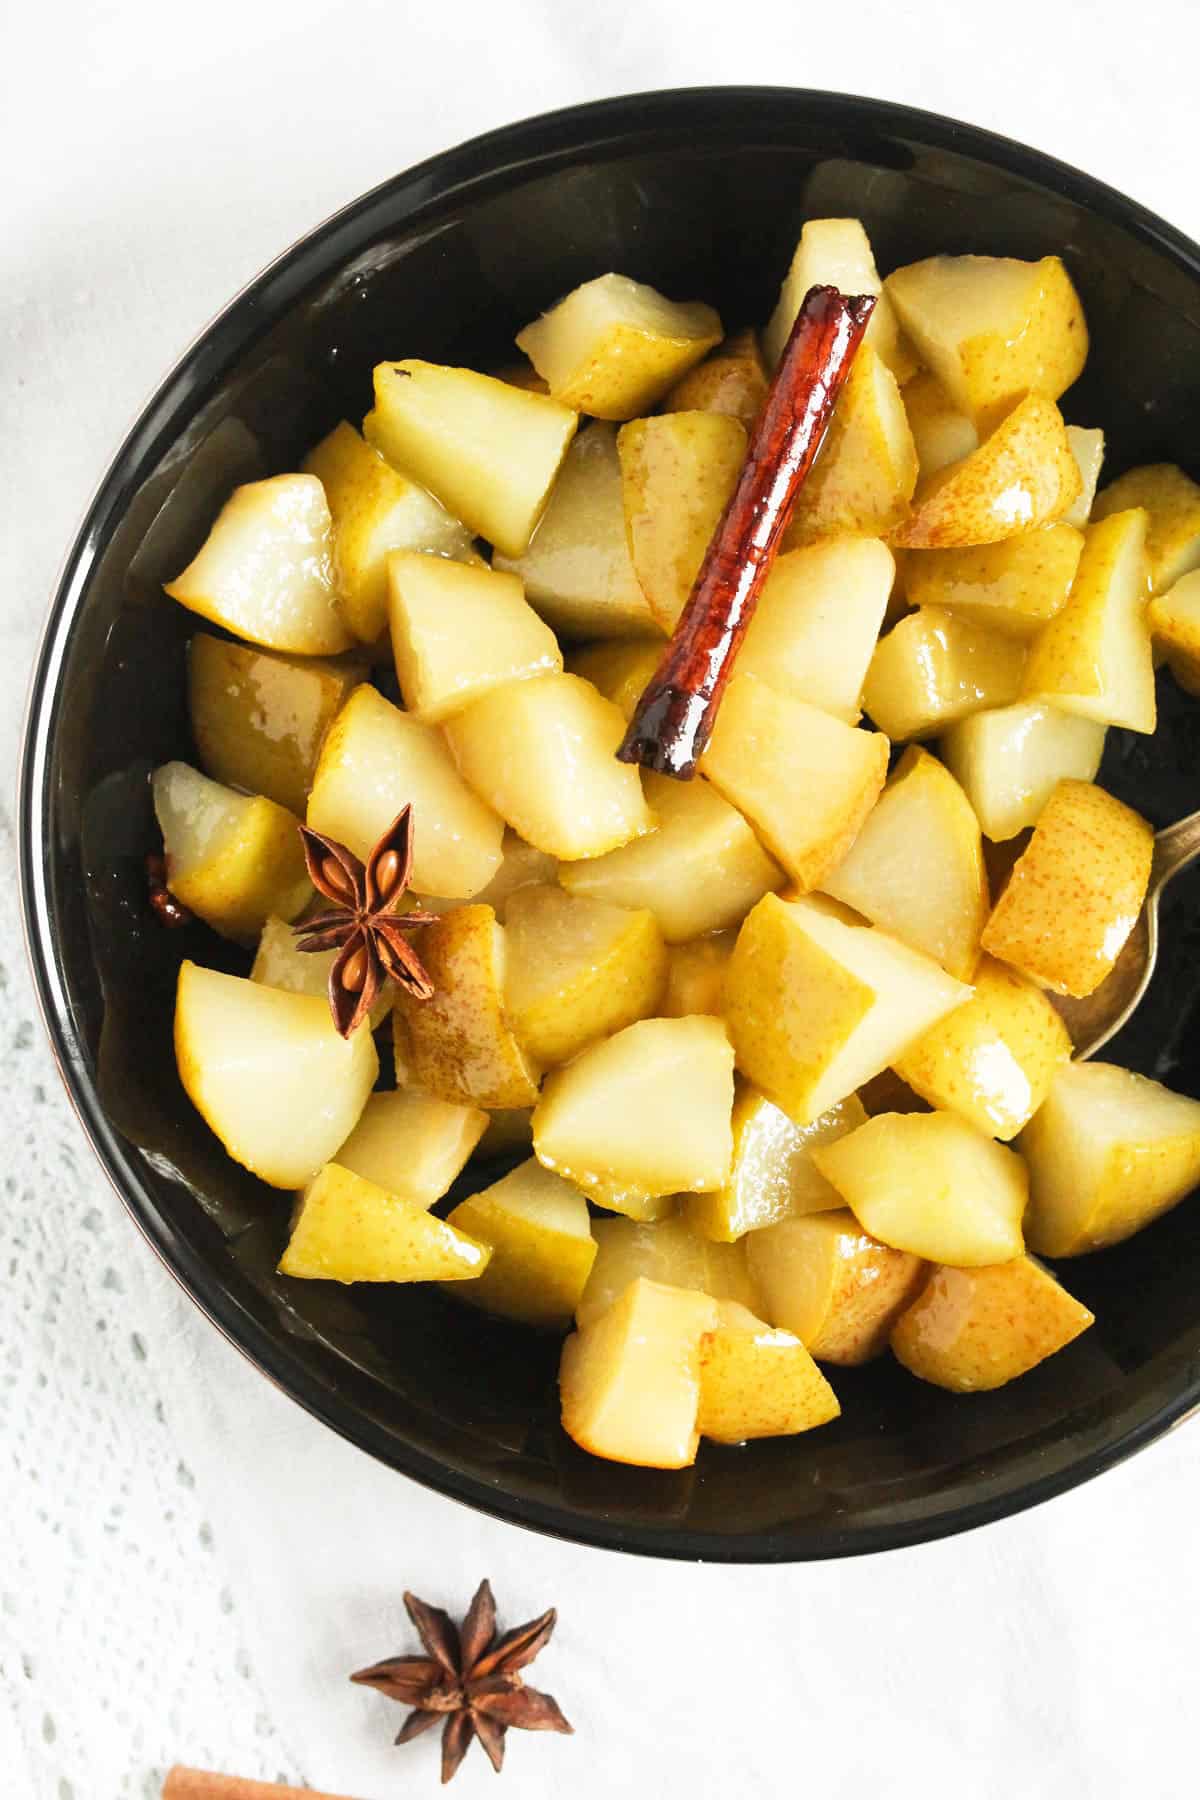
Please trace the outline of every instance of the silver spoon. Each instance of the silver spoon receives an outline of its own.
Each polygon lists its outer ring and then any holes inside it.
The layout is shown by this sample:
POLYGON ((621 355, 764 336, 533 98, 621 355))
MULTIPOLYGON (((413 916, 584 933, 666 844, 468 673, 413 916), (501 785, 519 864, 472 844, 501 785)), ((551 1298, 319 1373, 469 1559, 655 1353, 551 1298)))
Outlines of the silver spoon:
POLYGON ((1158 950, 1158 919, 1160 894, 1170 880, 1200 856, 1200 812, 1193 813, 1156 834, 1149 886, 1143 908, 1110 974, 1091 995, 1081 999, 1064 996, 1050 995, 1067 1026, 1079 1061, 1092 1056, 1123 1027, 1141 1000, 1154 973, 1158 950))

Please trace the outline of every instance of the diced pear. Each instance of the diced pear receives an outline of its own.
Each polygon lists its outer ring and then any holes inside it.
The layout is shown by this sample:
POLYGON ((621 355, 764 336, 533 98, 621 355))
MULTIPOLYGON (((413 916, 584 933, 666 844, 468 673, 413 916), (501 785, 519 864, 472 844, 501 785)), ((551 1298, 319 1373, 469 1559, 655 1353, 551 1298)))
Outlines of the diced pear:
POLYGON ((747 1258, 760 1300, 759 1310, 771 1323, 796 1335, 816 1359, 842 1365, 858 1365, 883 1353, 895 1319, 912 1300, 924 1277, 925 1265, 918 1257, 882 1244, 862 1229, 852 1213, 843 1209, 790 1219, 748 1235, 747 1258))
POLYGON ((738 923, 763 894, 783 885, 783 873, 765 851, 740 812, 703 779, 681 782, 650 772, 643 778, 646 799, 659 825, 652 833, 596 859, 561 864, 558 878, 568 892, 629 908, 650 908, 668 942, 679 943, 738 923))
POLYGON ((519 359, 489 368, 486 372, 495 378, 508 384, 534 393, 547 394, 549 390, 548 385, 544 379, 533 367, 528 358, 522 355, 519 359))
POLYGON ((1105 452, 1105 437, 1102 429, 1067 425, 1067 436, 1080 471, 1082 486, 1080 496, 1062 516, 1062 522, 1082 531, 1090 520, 1105 452))
POLYGON ((491 1249, 492 1255, 478 1282, 462 1290, 459 1297, 503 1317, 533 1326, 566 1329, 570 1324, 597 1253, 584 1194, 531 1158, 487 1189, 462 1201, 449 1215, 448 1224, 491 1249))
POLYGON ((1133 468, 1102 490, 1091 509, 1094 522, 1131 509, 1144 509, 1148 515, 1146 547, 1151 594, 1163 593, 1185 574, 1200 566, 1200 486, 1174 464, 1155 464, 1133 468))
POLYGON ((896 1320, 890 1346, 900 1362, 918 1378, 958 1393, 992 1390, 1025 1373, 1075 1339, 1094 1322, 1094 1315, 1071 1295, 1033 1257, 1021 1256, 1000 1264, 974 1268, 935 1267, 917 1300, 896 1320))
POLYGON ((918 477, 917 453, 897 379, 882 359, 865 343, 856 355, 814 465, 800 489, 783 542, 785 550, 844 533, 880 535, 894 529, 907 515, 918 477))
POLYGON ((589 645, 569 655, 566 666, 569 672, 589 681, 607 699, 617 706, 626 722, 631 719, 642 694, 662 659, 664 647, 660 641, 641 639, 615 639, 589 645))
POLYGON ((245 942, 255 939, 272 913, 292 920, 313 896, 296 817, 270 799, 238 793, 180 762, 171 762, 156 770, 152 784, 155 813, 163 837, 168 885, 177 898, 220 934, 245 942))
POLYGON ((877 800, 886 777, 889 745, 883 734, 858 729, 776 689, 752 673, 735 674, 725 692, 701 766, 702 774, 747 818, 766 847, 803 891, 817 887, 848 849, 877 800))
POLYGON ((642 1197, 656 1197, 717 1187, 728 1177, 732 1154, 733 1053, 721 1022, 712 1017, 643 1020, 592 1046, 548 1078, 534 1111, 534 1146, 538 1159, 615 1210, 626 1211, 642 1197))
POLYGON ((939 470, 918 491, 911 514, 892 534, 892 544, 910 548, 946 548, 994 543, 1062 517, 1078 498, 1083 483, 1060 412, 1051 401, 1033 393, 1019 403, 972 454, 939 470))
POLYGON ((1028 1198, 1028 1176, 1021 1157, 948 1112, 880 1114, 842 1138, 812 1147, 813 1162, 844 1198, 863 1228, 884 1243, 929 1260, 970 1268, 1004 1261, 1023 1253, 1021 1224, 1028 1198))
POLYGON ((770 1327, 737 1302, 720 1302, 720 1321, 716 1330, 703 1341, 697 1425, 701 1435, 718 1442, 736 1443, 767 1436, 791 1435, 820 1426, 839 1416, 841 1410, 835 1393, 795 1334, 770 1327))
POLYGON ((356 1126, 338 1150, 334 1159, 340 1167, 420 1206, 429 1207, 446 1194, 479 1143, 489 1122, 487 1113, 476 1107, 450 1103, 410 1087, 371 1094, 356 1126))
POLYGON ((580 285, 517 336, 516 342, 548 384, 550 394, 575 410, 604 420, 628 420, 650 410, 683 374, 701 360, 723 335, 720 317, 707 303, 672 302, 651 286, 611 272, 580 285))
POLYGON ((969 800, 951 773, 934 756, 914 745, 902 757, 847 854, 823 883, 823 890, 942 965, 952 976, 970 982, 978 959, 980 938, 991 904, 979 825, 969 800))
POLYGON ((862 688, 883 620, 895 574, 895 560, 878 538, 836 537, 780 556, 772 567, 736 662, 739 673, 753 673, 775 688, 853 725, 859 720, 862 688))
POLYGON ((341 423, 308 454, 303 470, 321 480, 332 518, 335 568, 342 615, 351 631, 364 644, 374 645, 387 628, 387 559, 396 550, 428 552, 437 556, 469 561, 474 553, 471 533, 430 494, 395 468, 347 422, 341 423))
POLYGON ((1055 992, 1083 997, 1093 992, 1110 972, 1141 911, 1149 880, 1153 850, 1153 829, 1140 815, 1094 784, 1065 779, 1056 786, 985 927, 981 944, 989 954, 1019 969, 1055 992))
POLYGON ((397 674, 406 709, 427 723, 435 724, 494 689, 512 682, 562 670, 562 656, 553 633, 526 602, 518 576, 412 552, 395 552, 388 560, 390 630, 397 674))
POLYGON ((1060 522, 993 544, 963 549, 910 551, 905 568, 905 595, 912 606, 948 608, 957 618, 1027 641, 1065 608, 1079 564, 1084 542, 1082 532, 1060 522))
POLYGON ((643 1278, 666 1285, 706 1293, 710 1292, 707 1247, 680 1216, 669 1216, 656 1223, 639 1222, 626 1217, 596 1218, 592 1227, 597 1248, 594 1263, 576 1307, 576 1320, 583 1329, 613 1306, 633 1281, 643 1278))
POLYGON ((1054 401, 1079 377, 1087 358, 1088 332, 1078 296, 1060 257, 1050 255, 1036 262, 997 257, 939 255, 894 271, 884 286, 920 359, 940 381, 956 404, 985 429, 1005 417, 1017 402, 1032 394, 1054 401))
POLYGON ((420 931, 417 949, 435 990, 427 1001, 399 991, 394 1008, 397 1068, 403 1070, 406 1083, 447 1101, 482 1108, 515 1108, 535 1103, 540 1070, 514 1034, 506 1005, 506 934, 489 905, 470 904, 446 913, 420 931))
POLYGON ((687 601, 713 534, 744 464, 747 442, 746 429, 734 418, 709 412, 677 412, 634 421, 622 427, 617 437, 627 538, 636 575, 654 618, 665 632, 672 631, 687 601))
POLYGON ((856 1096, 850 1096, 807 1125, 799 1126, 750 1084, 742 1081, 737 1088, 732 1117, 734 1148, 730 1177, 719 1189, 686 1197, 685 1215, 690 1225, 705 1238, 728 1242, 785 1219, 843 1207, 843 1199, 818 1170, 811 1156, 812 1146, 842 1137, 866 1121, 866 1113, 856 1096))
POLYGON ((578 424, 578 413, 550 397, 514 387, 478 372, 412 360, 378 364, 374 372, 375 408, 364 423, 364 435, 395 467, 427 488, 453 515, 508 556, 522 556, 541 517, 556 476, 578 424))
POLYGON ((312 828, 346 844, 354 854, 364 859, 403 807, 412 803, 414 816, 413 890, 454 898, 469 898, 486 886, 501 865, 503 821, 470 789, 460 775, 440 732, 400 711, 372 687, 363 684, 350 696, 325 740, 315 774, 306 819, 312 828))
POLYGON ((625 723, 618 709, 584 680, 568 674, 551 674, 509 685, 481 698, 446 722, 446 736, 462 776, 525 840, 549 855, 567 860, 599 856, 653 829, 653 817, 645 802, 637 769, 617 761, 615 753, 624 735, 625 723))
POLYGON ((634 571, 627 541, 616 433, 612 425, 597 421, 581 430, 570 445, 534 539, 522 555, 512 559, 497 551, 492 566, 521 576, 528 601, 557 632, 568 638, 647 637, 661 644, 661 634, 634 571))
POLYGON ((479 1144, 477 1154, 480 1160, 532 1151, 532 1107, 509 1109, 492 1109, 488 1114, 488 1126, 479 1144))
POLYGON ((332 1162, 315 1177, 300 1196, 287 1247, 279 1263, 279 1272, 292 1277, 354 1282, 462 1281, 479 1278, 487 1267, 491 1250, 404 1196, 389 1191, 332 1162))
POLYGON ((703 1243, 705 1262, 704 1289, 715 1299, 734 1302, 753 1310, 757 1305, 757 1294, 749 1271, 746 1253, 747 1238, 734 1242, 727 1242, 705 1239, 703 1243))
MULTIPOLYGON (((273 988, 327 999, 330 974, 338 953, 334 950, 311 953, 304 952, 299 947, 293 926, 281 918, 272 915, 265 921, 250 974, 251 980, 273 988)), ((376 1031, 390 1013, 395 993, 393 983, 385 981, 370 1013, 370 1029, 376 1031)))
POLYGON ((632 1283, 618 1301, 587 1327, 568 1338, 563 1348, 560 1375, 563 1428, 575 1442, 595 1456, 646 1467, 679 1468, 692 1464, 697 1450, 701 1344, 705 1333, 714 1330, 720 1318, 716 1302, 706 1296, 642 1279, 632 1283))
POLYGON ((1005 965, 985 956, 974 974, 974 997, 936 1024, 897 1059, 897 1074, 935 1108, 956 1112, 980 1131, 1004 1141, 1015 1137, 1041 1105, 1061 1064, 1070 1059, 1073 1045, 1062 1019, 1043 991, 1005 965))
POLYGON ((724 975, 736 941, 736 930, 727 929, 669 947, 667 982, 660 1009, 664 1017, 681 1017, 697 1014, 722 1015, 724 1010, 724 975))
POLYGON ((655 1012, 665 987, 667 952, 654 914, 647 910, 632 911, 584 896, 574 896, 554 884, 521 888, 509 901, 506 924, 508 950, 506 1000, 514 1032, 535 1060, 545 1068, 567 1062, 587 1045, 655 1012))
POLYGON ((1031 648, 1023 679, 1023 697, 1049 701, 1062 710, 1150 734, 1156 725, 1156 706, 1145 553, 1147 514, 1140 509, 1114 514, 1087 529, 1082 556, 1068 603, 1043 629, 1031 648))
POLYGON ((904 387, 903 399, 917 454, 920 480, 925 480, 949 465, 961 461, 979 447, 979 433, 974 421, 957 407, 933 375, 922 371, 904 387))
POLYGON ((1035 824, 1058 782, 1067 777, 1091 782, 1099 769, 1106 735, 1106 726, 1041 702, 1022 702, 1011 706, 978 712, 950 727, 939 745, 942 757, 967 794, 987 839, 1002 843, 1035 824))
POLYGON ((1200 569, 1184 576, 1165 593, 1151 602, 1147 617, 1156 647, 1165 653, 1174 677, 1187 692, 1200 695, 1200 569))
POLYGON ((346 1138, 361 1113, 378 1073, 378 1058, 370 1031, 359 1029, 346 1041, 335 1030, 326 1000, 284 992, 184 962, 179 973, 174 1028, 175 1051, 180 1077, 190 1100, 233 1158, 272 1186, 295 1189, 310 1180, 346 1138))
POLYGON ((891 738, 901 740, 933 736, 974 712, 1009 705, 1019 697, 1027 650, 1019 640, 963 620, 950 612, 927 606, 901 619, 879 643, 868 669, 862 700, 869 717, 891 738))
POLYGON ((1055 1257, 1075 1255, 1123 1241, 1177 1204, 1200 1183, 1200 1101, 1174 1093, 1155 1081, 1110 1064, 1090 1061, 1063 1066, 1046 1100, 1021 1136, 1020 1147, 1030 1167, 1031 1197, 1027 1231, 1031 1249, 1055 1257))
POLYGON ((759 902, 743 926, 725 978, 726 1019, 739 1070, 798 1125, 812 1122, 885 1068, 939 1019, 969 998, 971 990, 921 955, 879 929, 862 924, 832 903, 811 899, 784 902, 772 894, 759 902))
POLYGON ((846 294, 873 294, 877 299, 864 341, 886 362, 901 382, 912 373, 916 363, 907 347, 902 344, 895 312, 879 277, 869 239, 861 221, 854 217, 806 220, 780 293, 778 303, 764 334, 764 350, 770 367, 779 362, 804 299, 812 286, 833 285, 846 294))
MULTIPOLYGON (((502 859, 496 874, 473 898, 476 903, 490 905, 503 924, 509 899, 522 888, 549 883, 556 879, 558 868, 556 859, 526 843, 512 830, 505 828, 502 844, 502 859)), ((461 900, 421 895, 418 903, 423 910, 439 913, 448 911, 460 904, 461 900)))
POLYGON ((757 418, 767 391, 767 378, 756 333, 748 328, 727 338, 697 366, 673 386, 662 402, 661 410, 665 412, 690 411, 713 412, 738 419, 749 432, 757 418))

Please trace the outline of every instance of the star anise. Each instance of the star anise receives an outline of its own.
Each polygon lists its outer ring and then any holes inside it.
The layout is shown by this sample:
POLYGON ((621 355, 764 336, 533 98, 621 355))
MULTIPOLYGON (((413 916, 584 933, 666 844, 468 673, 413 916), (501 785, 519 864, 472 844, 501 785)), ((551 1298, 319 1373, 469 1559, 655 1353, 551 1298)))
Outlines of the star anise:
POLYGON ((300 825, 308 872, 316 890, 335 908, 295 925, 298 947, 302 952, 340 951, 330 971, 328 989, 331 1012, 338 1032, 348 1038, 367 1017, 385 979, 389 977, 416 999, 429 999, 434 990, 426 970, 405 935, 411 928, 434 922, 434 915, 417 910, 402 914, 397 911, 411 878, 414 830, 411 806, 407 804, 362 863, 343 843, 300 825))
POLYGON ((405 1592, 404 1602, 427 1654, 395 1657, 357 1672, 349 1678, 414 1708, 394 1741, 405 1744, 444 1720, 442 1743, 442 1783, 454 1776, 473 1738, 477 1736, 497 1773, 502 1769, 506 1729, 551 1730, 570 1734, 573 1729, 551 1696, 525 1686, 520 1673, 549 1642, 557 1621, 555 1609, 497 1636, 495 1603, 488 1580, 482 1581, 459 1628, 446 1613, 405 1592))

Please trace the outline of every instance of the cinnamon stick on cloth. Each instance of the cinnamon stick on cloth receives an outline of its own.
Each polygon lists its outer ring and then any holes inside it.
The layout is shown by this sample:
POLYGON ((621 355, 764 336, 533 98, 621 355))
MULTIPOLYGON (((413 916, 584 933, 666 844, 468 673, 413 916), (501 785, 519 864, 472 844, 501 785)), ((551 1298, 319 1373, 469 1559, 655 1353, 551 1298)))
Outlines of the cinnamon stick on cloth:
POLYGON ((218 1774, 176 1765, 168 1772, 162 1792, 162 1800, 350 1800, 349 1796, 336 1796, 311 1790, 260 1782, 241 1777, 218 1774))

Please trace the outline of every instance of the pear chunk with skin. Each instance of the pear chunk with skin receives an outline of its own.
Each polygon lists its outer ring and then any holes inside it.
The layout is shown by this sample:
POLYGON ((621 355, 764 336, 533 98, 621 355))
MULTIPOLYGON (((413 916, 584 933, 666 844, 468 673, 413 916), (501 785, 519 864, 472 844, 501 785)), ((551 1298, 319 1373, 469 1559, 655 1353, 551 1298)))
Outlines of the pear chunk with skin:
POLYGON ((704 1293, 710 1292, 707 1247, 680 1216, 669 1216, 656 1223, 638 1222, 626 1217, 597 1218, 593 1225, 597 1253, 585 1287, 576 1304, 576 1320, 583 1329, 605 1313, 635 1280, 644 1278, 664 1285, 704 1293))
POLYGON ((938 1020, 970 997, 971 989, 949 976, 933 961, 829 902, 807 899, 785 902, 772 895, 761 901, 744 923, 725 978, 726 1021, 740 1071, 799 1126, 813 1121, 887 1067, 938 1020))
POLYGON ((982 948, 1056 992, 1082 998, 1095 990, 1112 969, 1142 907, 1149 880, 1153 850, 1153 830, 1141 816, 1094 784, 1065 779, 1057 785, 985 928, 982 948))
POLYGON ((783 872, 762 847, 743 815, 702 778, 681 782, 649 771, 643 778, 646 800, 658 823, 655 831, 604 856, 560 865, 559 880, 567 892, 629 908, 650 908, 668 943, 680 943, 738 923, 763 895, 783 885, 783 872))
POLYGON ((253 942, 273 913, 292 920, 312 898, 296 816, 267 798, 242 794, 210 779, 182 762, 171 762, 154 772, 152 787, 155 812, 163 838, 168 885, 179 901, 221 934, 242 942, 253 942))
POLYGON ((817 1168, 811 1156, 812 1145, 836 1140, 865 1123, 867 1115, 859 1099, 852 1095, 806 1126, 798 1126, 751 1085, 740 1082, 733 1108, 734 1157, 729 1178, 719 1189, 686 1197, 685 1214, 689 1223, 701 1236, 728 1243, 784 1219, 839 1208, 845 1203, 817 1168))
POLYGON ((918 478, 917 454, 898 382, 883 360, 865 343, 856 355, 811 472, 799 491, 783 541, 785 551, 829 537, 852 533, 874 536, 889 532, 906 518, 918 478))
POLYGON ((396 469, 346 421, 341 423, 308 454, 303 470, 321 480, 333 522, 335 570, 342 614, 349 628, 363 644, 374 645, 387 628, 387 560, 394 550, 418 551, 466 562, 475 556, 470 532, 423 488, 396 469))
POLYGON ((979 447, 979 433, 972 419, 958 408, 932 374, 922 371, 904 387, 903 399, 918 459, 919 479, 924 481, 952 463, 959 462, 979 447))
POLYGON ((845 294, 871 294, 877 298, 864 341, 888 366, 901 382, 913 372, 915 363, 910 351, 901 344, 899 327, 892 304, 880 279, 867 233, 861 221, 855 218, 824 218, 805 221, 774 312, 764 334, 764 352, 772 369, 779 362, 796 319, 811 286, 832 284, 845 294))
POLYGON ((406 1084, 458 1105, 508 1109, 535 1104, 540 1070, 515 1036, 506 1002, 506 934, 489 905, 471 904, 454 909, 420 930, 417 949, 435 991, 428 1000, 419 1000, 400 990, 393 1010, 397 1070, 403 1070, 406 1084))
POLYGON ((1144 509, 1148 516, 1146 551, 1151 594, 1157 595, 1166 591, 1185 574, 1200 566, 1200 486, 1174 464, 1155 464, 1133 468, 1106 487, 1093 502, 1092 520, 1098 522, 1132 509, 1144 509))
POLYGON ((1065 608, 1083 551, 1083 533, 1060 522, 995 544, 963 549, 911 551, 905 566, 905 595, 911 606, 948 608, 955 617, 1027 641, 1065 608))
POLYGON ((580 285, 517 336, 516 342, 548 384, 551 395, 579 412, 604 420, 629 420, 652 409, 670 387, 722 339, 720 316, 708 304, 672 302, 652 287, 612 272, 580 285))
POLYGON ((863 1227, 882 1242, 930 1260, 966 1267, 1002 1262, 1023 1252, 1021 1224, 1028 1197, 1028 1176, 1020 1155, 978 1132, 953 1113, 931 1112, 877 1115, 848 1136, 813 1147, 813 1161, 843 1197, 863 1227))
POLYGON ((459 773, 441 734, 392 705, 376 689, 365 684, 354 691, 327 736, 315 774, 307 812, 308 826, 347 845, 363 860, 404 806, 412 803, 414 814, 413 890, 458 899, 471 897, 485 887, 500 869, 504 821, 474 793, 459 773))
POLYGON ((889 737, 900 741, 933 736, 972 713, 1009 705, 1019 697, 1026 660, 1026 647, 1016 639, 962 620, 951 612, 927 606, 902 618, 878 644, 866 676, 862 701, 870 717, 889 737))
POLYGON ((760 839, 802 892, 816 887, 847 851, 878 798, 886 777, 889 745, 883 734, 857 729, 773 688, 753 673, 735 674, 726 690, 709 743, 701 759, 701 773, 748 819, 760 839))
POLYGON ((754 673, 771 686, 853 725, 859 721, 862 688, 884 617, 895 574, 894 557, 878 538, 836 537, 778 557, 771 569, 737 659, 738 673, 754 673))
POLYGON ((489 1249, 415 1203, 333 1163, 326 1165, 300 1196, 287 1247, 279 1263, 279 1272, 292 1277, 352 1282, 464 1281, 479 1278, 489 1262, 489 1249))
POLYGON ((1105 452, 1105 436, 1102 429, 1067 425, 1067 436, 1080 471, 1082 487, 1079 497, 1062 516, 1062 522, 1082 531, 1090 520, 1105 452))
POLYGON ((477 1107, 451 1103, 415 1089, 404 1088, 371 1094, 355 1128, 337 1151, 335 1161, 343 1168, 422 1207, 430 1207, 450 1189, 480 1141, 488 1124, 488 1114, 477 1107))
POLYGON ((1071 1040, 1062 1019, 1043 991, 1009 967, 985 956, 974 974, 974 997, 935 1025, 898 1058, 895 1072, 933 1107, 956 1112, 981 1132, 1007 1142, 1019 1132, 1043 1103, 1058 1070, 1072 1055, 1071 1040))
POLYGON ((932 549, 991 544, 1061 518, 1078 498, 1083 483, 1060 412, 1052 402, 1034 394, 1020 402, 971 455, 940 470, 918 490, 910 516, 892 533, 891 542, 899 547, 932 549))
POLYGON ((1066 777, 1091 782, 1100 767, 1107 727, 1043 702, 1021 702, 1014 705, 978 712, 950 727, 940 743, 941 758, 961 784, 974 809, 985 837, 995 843, 1005 842, 1036 823, 1058 782, 1066 777))
POLYGON ((1174 678, 1188 693, 1200 695, 1200 569, 1183 577, 1164 594, 1151 602, 1147 617, 1156 647, 1165 653, 1174 678))
POLYGON ((535 1060, 545 1068, 567 1062, 587 1045, 657 1011, 667 976, 667 952, 654 914, 647 910, 633 911, 567 892, 555 885, 525 887, 511 897, 506 914, 507 956, 506 1001, 514 1032, 535 1060))
POLYGON ((702 1339, 720 1323, 717 1302, 704 1295, 639 1278, 605 1313, 565 1341, 559 1373, 563 1429, 580 1447, 597 1456, 639 1466, 668 1469, 690 1466, 697 1451, 702 1339))
MULTIPOLYGON (((508 902, 515 893, 528 886, 550 883, 556 879, 558 864, 554 858, 526 843, 513 831, 506 829, 503 836, 501 864, 492 878, 473 898, 476 903, 490 905, 501 922, 505 921, 508 902)), ((438 913, 445 912, 460 904, 460 900, 422 895, 418 899, 421 909, 438 913)))
POLYGON ((1156 705, 1145 552, 1147 515, 1141 509, 1115 514, 1087 529, 1082 557, 1068 603, 1044 628, 1032 646, 1023 677, 1022 697, 1049 701, 1063 711, 1149 734, 1156 728, 1156 705))
POLYGON ((355 641, 338 610, 333 573, 331 516, 320 481, 310 474, 283 475, 238 487, 222 509, 198 554, 182 573, 166 585, 165 592, 186 607, 244 639, 271 649, 327 657, 349 648, 355 641))
MULTIPOLYGON (((274 915, 265 920, 249 978, 265 986, 327 999, 330 975, 338 954, 336 949, 312 953, 300 950, 293 925, 274 915)), ((391 1011, 396 989, 390 980, 385 980, 369 1014, 371 1031, 378 1030, 391 1011)))
POLYGON ((689 596, 718 523, 745 461, 747 432, 735 418, 707 412, 678 412, 636 420, 622 427, 617 438, 627 539, 636 575, 657 625, 666 633, 672 632, 689 596))
POLYGON ((621 1212, 629 1209, 626 1196, 651 1198, 718 1187, 728 1176, 732 1155, 733 1053, 721 1022, 709 1017, 642 1020, 583 1051, 572 1063, 548 1077, 534 1113, 534 1149, 540 1161, 582 1187, 603 1204, 621 1212))
POLYGON ((492 1249, 492 1255, 479 1280, 457 1296, 500 1316, 536 1327, 565 1329, 569 1326, 597 1254, 584 1194, 531 1158, 487 1189, 462 1201, 449 1215, 448 1224, 492 1249))
POLYGON ((334 1029, 327 1000, 284 992, 183 962, 179 973, 174 1029, 175 1051, 180 1077, 189 1098, 233 1158, 273 1187, 296 1188, 310 1180, 343 1142, 359 1117, 378 1075, 378 1059, 371 1033, 361 1029, 344 1041, 334 1029))
POLYGON ((766 1436, 791 1435, 814 1428, 839 1416, 841 1409, 832 1388, 796 1335, 767 1325, 744 1306, 728 1301, 719 1303, 719 1325, 703 1342, 697 1425, 701 1435, 718 1442, 734 1444, 766 1436))
POLYGON ((1032 1250, 1054 1257, 1072 1256, 1118 1243, 1138 1231, 1181 1201, 1200 1183, 1200 1101, 1174 1093, 1157 1082, 1113 1065, 1093 1061, 1069 1064, 1059 1071, 1048 1097, 1023 1134, 1019 1143, 1030 1169, 1031 1199, 1026 1231, 1032 1250))
POLYGON ((568 674, 550 674, 508 685, 481 698, 446 722, 446 737, 463 778, 525 840, 551 856, 567 860, 600 856, 652 830, 655 821, 645 801, 637 769, 615 760, 626 724, 618 710, 587 682, 568 674))
POLYGON ((773 1324, 794 1334, 818 1360, 849 1366, 863 1363, 883 1353, 894 1321, 919 1291, 926 1265, 915 1255, 886 1246, 862 1229, 852 1213, 842 1209, 790 1219, 748 1235, 747 1258, 759 1298, 758 1310, 773 1324))
POLYGON ((918 1378, 958 1393, 992 1390, 1023 1374, 1064 1347, 1094 1323, 1094 1315, 1063 1288, 1033 1257, 1024 1256, 996 1265, 974 1268, 935 1267, 917 1300, 898 1318, 891 1335, 891 1349, 901 1363, 918 1378))
POLYGON ((509 556, 522 556, 541 517, 551 488, 578 425, 578 413, 548 396, 525 390, 473 371, 411 359, 377 365, 374 372, 375 408, 364 423, 364 434, 392 465, 430 491, 454 517, 509 556))
POLYGON ((630 721, 644 691, 662 659, 664 647, 661 641, 642 639, 615 639, 589 645, 569 655, 566 665, 568 672, 589 681, 607 699, 617 706, 626 722, 630 721))
POLYGON ((521 576, 528 602, 559 634, 569 638, 647 637, 661 645, 662 635, 635 574, 627 541, 616 433, 613 426, 597 420, 581 429, 570 445, 534 538, 524 553, 515 559, 496 551, 492 567, 521 576))
POLYGON ((389 617, 397 675, 406 708, 414 716, 434 725, 500 685, 562 670, 562 657, 554 634, 525 601, 519 577, 485 568, 468 566, 414 552, 396 552, 388 559, 389 617))
POLYGON ((712 412, 738 419, 749 432, 756 420, 766 395, 768 384, 761 351, 755 331, 747 329, 728 337, 698 365, 673 386, 661 403, 662 412, 691 411, 712 412))
POLYGON ((980 829, 970 802, 948 770, 929 753, 914 745, 904 754, 846 856, 823 882, 824 891, 933 959, 959 980, 970 981, 979 955, 979 940, 991 906, 980 829))
POLYGON ((724 1015, 724 976, 735 945, 737 933, 731 928, 669 947, 667 983, 659 1010, 664 1017, 681 1017, 697 1014, 724 1015))

